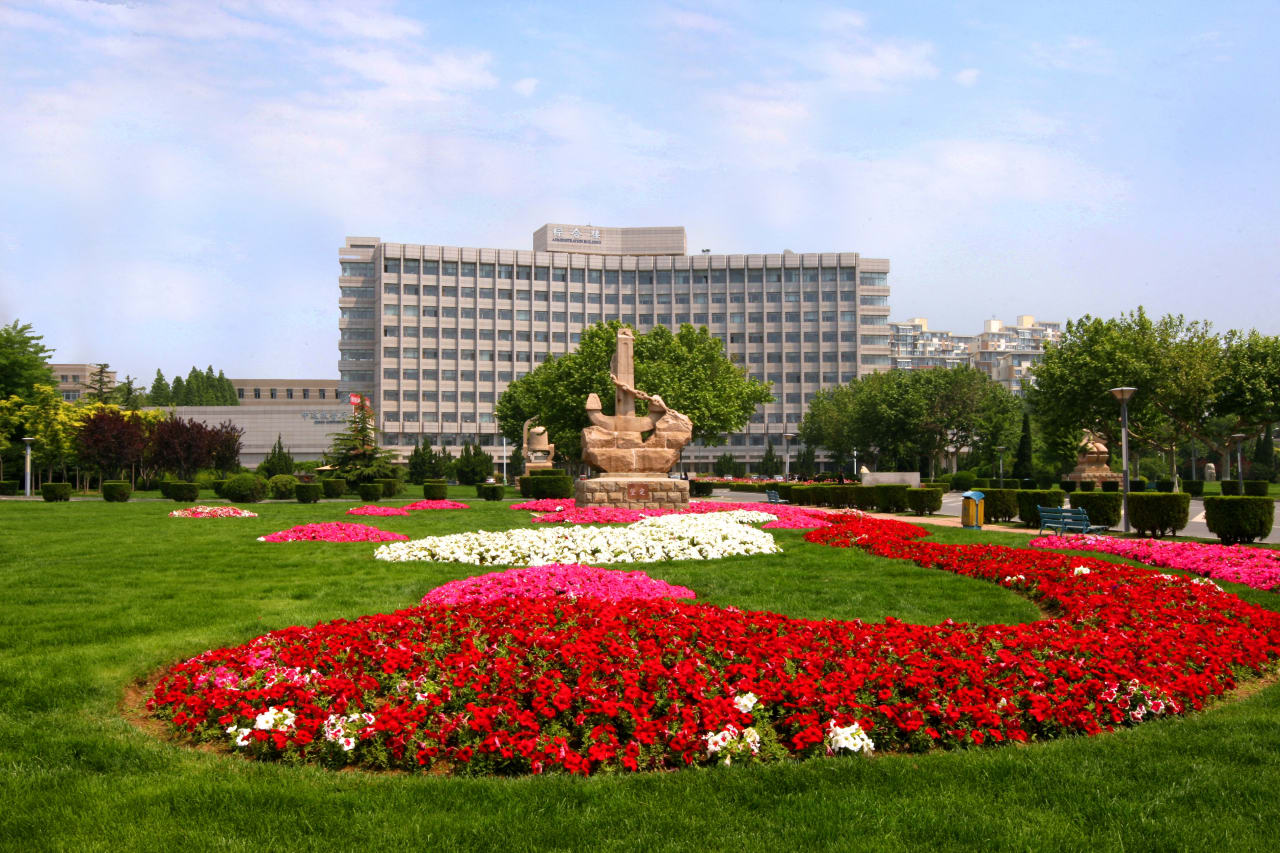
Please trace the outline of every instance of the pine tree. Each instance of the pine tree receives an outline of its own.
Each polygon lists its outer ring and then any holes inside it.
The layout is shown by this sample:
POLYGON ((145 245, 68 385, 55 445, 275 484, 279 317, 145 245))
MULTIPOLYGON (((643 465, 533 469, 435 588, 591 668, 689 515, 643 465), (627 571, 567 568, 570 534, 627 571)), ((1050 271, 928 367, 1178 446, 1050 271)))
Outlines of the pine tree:
POLYGON ((429 448, 425 448, 415 440, 415 445, 407 460, 407 479, 412 484, 422 484, 428 475, 428 465, 430 460, 431 452, 429 448))
POLYGON ((1022 430, 1013 466, 1012 473, 1014 477, 1020 480, 1033 478, 1032 449, 1032 439, 1029 414, 1024 412, 1022 416, 1022 430))
POLYGON ((757 472, 766 477, 770 477, 774 476, 780 472, 782 466, 781 461, 775 452, 773 444, 770 439, 767 443, 763 457, 757 467, 757 472))
POLYGON ((175 406, 188 406, 186 385, 181 376, 175 376, 171 388, 170 401, 170 405, 175 406))
POLYGON ((278 437, 269 454, 258 467, 257 473, 267 478, 281 474, 293 474, 295 469, 295 461, 282 444, 282 436, 278 432, 278 437))
POLYGON ((738 464, 734 456, 730 453, 726 452, 717 457, 713 465, 713 472, 720 477, 730 477, 734 476, 738 468, 738 464))
POLYGON ((86 398, 98 403, 107 403, 111 396, 112 384, 109 374, 109 363, 97 363, 94 370, 83 385, 87 390, 86 398))
POLYGON ((804 480, 811 480, 816 472, 816 451, 812 446, 805 445, 799 453, 793 466, 793 470, 797 477, 804 480))
POLYGON ((345 430, 332 435, 333 443, 325 458, 338 469, 338 474, 352 483, 367 483, 377 479, 398 478, 398 472, 388 460, 391 452, 378 447, 376 440, 376 416, 365 397, 355 407, 345 430))
POLYGON ((171 404, 172 400, 172 392, 170 387, 161 370, 157 369, 155 378, 148 393, 148 397, 150 405, 155 406, 167 406, 171 404))
POLYGON ((239 405, 239 400, 233 383, 224 375, 223 371, 219 370, 216 379, 217 386, 220 390, 220 398, 219 403, 222 405, 239 405))
POLYGON ((186 378, 185 386, 186 390, 186 405, 195 406, 207 405, 207 394, 205 386, 204 375, 193 365, 186 378))

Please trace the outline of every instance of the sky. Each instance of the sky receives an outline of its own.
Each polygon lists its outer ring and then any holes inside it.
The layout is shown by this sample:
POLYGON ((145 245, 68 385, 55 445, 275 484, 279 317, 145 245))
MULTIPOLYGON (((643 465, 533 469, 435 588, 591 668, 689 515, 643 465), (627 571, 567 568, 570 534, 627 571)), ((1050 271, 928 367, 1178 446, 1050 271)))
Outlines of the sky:
POLYGON ((1280 6, 1273 2, 880 3, 738 2, 376 3, 274 0, 97 2, 2 0, 0 15, 0 323, 31 322, 60 362, 101 362, 144 381, 209 364, 239 378, 326 378, 337 374, 337 252, 348 234, 408 243, 525 249, 545 221, 618 226, 685 225, 691 252, 853 251, 891 261, 891 318, 928 317, 931 327, 973 334, 986 319, 1108 317, 1138 308, 1279 334, 1280 94, 1280 6))

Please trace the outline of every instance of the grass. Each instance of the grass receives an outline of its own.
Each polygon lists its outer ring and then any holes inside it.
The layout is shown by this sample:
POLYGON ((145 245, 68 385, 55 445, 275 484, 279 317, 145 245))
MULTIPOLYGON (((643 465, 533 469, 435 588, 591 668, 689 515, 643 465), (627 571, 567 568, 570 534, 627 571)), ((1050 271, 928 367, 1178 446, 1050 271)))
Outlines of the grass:
MULTIPOLYGON (((126 686, 171 661, 280 627, 405 608, 439 583, 477 571, 455 565, 377 563, 370 544, 258 544, 256 536, 305 521, 340 520, 346 504, 261 504, 258 519, 182 520, 165 518, 172 502, 0 503, 0 799, 0 848, 77 850, 452 849, 536 850, 977 849, 1273 849, 1280 809, 1280 685, 1188 718, 1155 722, 1110 736, 1017 747, 630 776, 476 779, 367 774, 251 762, 169 744, 136 729, 119 713, 126 686)), ((1029 602, 992 585, 845 550, 808 545, 796 531, 777 531, 782 556, 646 567, 654 576, 693 587, 704 601, 810 617, 998 622, 1037 619, 1029 602)), ((475 527, 492 529, 526 523, 527 514, 473 501, 473 510, 352 519, 417 536, 475 527)), ((1026 533, 934 528, 939 541, 1026 544, 1026 533)), ((1239 587, 1232 590, 1263 606, 1280 611, 1280 596, 1239 587)))

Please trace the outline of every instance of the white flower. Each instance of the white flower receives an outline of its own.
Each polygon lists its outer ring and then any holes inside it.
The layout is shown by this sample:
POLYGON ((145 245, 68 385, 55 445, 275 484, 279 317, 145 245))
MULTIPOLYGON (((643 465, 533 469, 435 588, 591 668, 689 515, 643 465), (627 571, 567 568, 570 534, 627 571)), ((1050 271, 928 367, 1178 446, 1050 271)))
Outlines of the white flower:
POLYGON ((271 706, 265 711, 256 716, 254 728, 261 730, 284 730, 293 726, 295 717, 294 713, 288 709, 271 706))
POLYGON ((834 719, 829 722, 828 735, 826 739, 828 754, 834 754, 839 751, 860 752, 868 754, 874 751, 874 744, 870 738, 861 728, 859 724, 855 722, 848 726, 842 727, 837 726, 834 719))
POLYGON ((1091 573, 1090 569, 1086 567, 1081 566, 1072 568, 1073 576, 1087 575, 1091 573))
POLYGON ((757 703, 758 699, 754 693, 747 692, 734 698, 733 702, 738 711, 742 713, 749 713, 757 703))
POLYGON ((248 746, 252 741, 251 731, 246 728, 241 728, 235 742, 237 746, 242 747, 248 746))
POLYGON ((354 749, 356 742, 354 738, 350 737, 343 737, 340 741, 340 745, 343 751, 350 751, 354 749))

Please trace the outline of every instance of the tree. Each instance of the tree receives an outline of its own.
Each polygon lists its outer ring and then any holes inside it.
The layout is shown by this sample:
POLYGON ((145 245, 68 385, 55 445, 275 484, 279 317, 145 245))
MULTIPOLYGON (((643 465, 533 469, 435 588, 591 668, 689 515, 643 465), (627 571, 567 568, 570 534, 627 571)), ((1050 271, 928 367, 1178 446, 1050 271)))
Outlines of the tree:
POLYGON ((43 336, 33 334, 31 324, 21 324, 15 319, 9 326, 0 326, 0 400, 15 395, 25 395, 38 385, 56 386, 55 378, 46 361, 53 351, 42 344, 43 336))
POLYGON ((112 381, 109 375, 109 363, 96 363, 92 372, 81 386, 88 392, 83 396, 91 402, 103 404, 107 403, 111 397, 113 388, 112 381))
POLYGON ((1021 433, 1012 470, 1013 476, 1019 480, 1032 478, 1034 474, 1033 465, 1033 445, 1029 414, 1023 411, 1021 433))
POLYGON ((792 468, 798 478, 804 480, 810 480, 815 476, 817 468, 816 461, 816 450, 812 447, 805 444, 798 454, 792 468))
MULTIPOLYGON (((746 424, 756 406, 773 400, 767 386, 749 377, 724 356, 722 342, 706 331, 686 324, 675 335, 663 325, 635 337, 635 387, 660 396, 669 407, 688 416, 693 424, 693 438, 710 445, 723 443, 723 433, 736 431, 746 424)), ((504 434, 513 443, 520 438, 525 420, 537 415, 560 457, 577 460, 581 454, 581 430, 589 424, 584 405, 588 394, 597 393, 609 414, 615 391, 608 374, 620 322, 613 321, 586 328, 575 352, 551 358, 508 386, 498 401, 494 414, 504 434)))
POLYGON ((239 457, 242 450, 242 442, 244 430, 228 420, 220 423, 217 427, 212 428, 210 436, 210 463, 213 468, 224 476, 240 469, 239 457))
POLYGON ((136 411, 148 402, 146 395, 140 388, 133 377, 126 375, 125 379, 116 385, 111 394, 111 401, 130 411, 136 411))
POLYGON ((362 397, 359 403, 355 405, 346 429, 331 436, 333 442, 326 456, 326 460, 337 469, 338 474, 350 483, 366 483, 378 479, 398 478, 400 472, 390 464, 389 458, 392 453, 379 447, 376 440, 376 417, 366 398, 362 397))
POLYGON ((1251 475, 1254 479, 1275 481, 1280 473, 1276 468, 1274 442, 1271 424, 1267 424, 1263 433, 1258 439, 1253 453, 1251 475))
POLYGON ((75 447, 75 435, 79 425, 75 408, 64 401, 55 387, 51 385, 37 385, 24 396, 11 398, 13 412, 12 421, 23 435, 35 439, 32 445, 32 457, 35 467, 45 469, 51 474, 57 468, 66 479, 68 465, 74 457, 75 447))
POLYGON ((140 418, 126 416, 117 408, 105 406, 94 411, 80 423, 76 433, 76 453, 80 463, 98 474, 101 481, 139 463, 148 442, 144 423, 140 418))
POLYGON ((782 462, 775 452, 772 440, 767 441, 765 450, 760 461, 757 466, 757 472, 766 477, 772 477, 781 472, 782 468, 782 462))
POLYGON ((269 453, 257 469, 257 473, 268 478, 282 474, 293 474, 295 469, 295 461, 283 445, 282 436, 278 433, 277 440, 269 453))
POLYGON ((222 390, 219 397, 221 405, 230 405, 235 406, 239 405, 239 399, 234 384, 219 370, 216 379, 217 387, 222 390))
POLYGON ((428 457, 427 452, 430 448, 424 448, 415 438, 415 445, 407 460, 406 477, 409 483, 417 485, 422 484, 427 477, 427 469, 428 457))
POLYGON ((186 401, 187 397, 186 384, 181 376, 175 376, 172 383, 170 398, 170 405, 175 406, 183 406, 188 405, 186 401))
POLYGON ((180 481, 188 482, 192 480, 199 469, 210 467, 212 463, 213 439, 212 431, 202 422, 196 420, 171 417, 157 423, 151 432, 149 448, 146 455, 152 466, 159 470, 174 473, 180 481))
POLYGON ((454 466, 454 475, 460 485, 470 485, 484 481, 493 475, 493 464, 492 457, 477 445, 465 444, 461 453, 454 466))
POLYGON ((716 476, 723 477, 729 477, 738 476, 741 466, 732 453, 727 452, 717 457, 713 465, 713 472, 716 476))
POLYGON ((155 377, 151 385, 147 395, 149 401, 152 406, 167 406, 172 404, 172 393, 170 387, 161 370, 157 369, 155 377))

